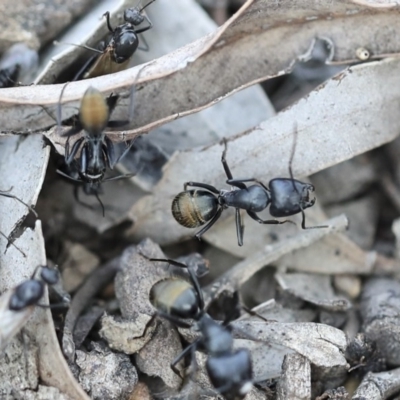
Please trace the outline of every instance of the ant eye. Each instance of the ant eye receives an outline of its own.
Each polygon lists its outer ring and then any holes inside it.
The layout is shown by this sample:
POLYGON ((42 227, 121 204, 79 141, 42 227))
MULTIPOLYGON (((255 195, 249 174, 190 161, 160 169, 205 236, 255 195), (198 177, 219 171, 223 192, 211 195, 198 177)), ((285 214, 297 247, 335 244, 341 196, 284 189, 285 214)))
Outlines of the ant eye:
POLYGON ((133 54, 137 48, 139 43, 137 35, 133 32, 123 32, 116 42, 114 53, 116 63, 122 63, 128 60, 133 54))

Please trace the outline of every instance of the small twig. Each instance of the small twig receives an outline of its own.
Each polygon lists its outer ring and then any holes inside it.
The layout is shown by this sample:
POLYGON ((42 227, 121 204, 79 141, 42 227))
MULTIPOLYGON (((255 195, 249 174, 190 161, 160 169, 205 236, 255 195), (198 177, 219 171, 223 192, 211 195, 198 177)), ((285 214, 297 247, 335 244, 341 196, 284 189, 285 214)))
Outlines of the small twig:
POLYGON ((73 361, 75 353, 75 347, 73 339, 73 331, 77 321, 81 313, 85 309, 96 294, 109 284, 115 276, 119 269, 120 263, 120 257, 118 257, 113 259, 91 273, 76 293, 72 300, 68 311, 66 315, 62 343, 63 351, 66 357, 71 361, 73 361))
POLYGON ((298 249, 306 247, 328 235, 345 230, 348 225, 348 221, 345 215, 341 215, 326 222, 328 227, 324 229, 308 230, 303 230, 297 235, 277 243, 265 246, 264 249, 250 257, 249 257, 237 264, 227 272, 218 278, 204 289, 205 300, 206 304, 214 298, 224 291, 233 292, 247 281, 261 269, 277 260, 284 255, 298 249))

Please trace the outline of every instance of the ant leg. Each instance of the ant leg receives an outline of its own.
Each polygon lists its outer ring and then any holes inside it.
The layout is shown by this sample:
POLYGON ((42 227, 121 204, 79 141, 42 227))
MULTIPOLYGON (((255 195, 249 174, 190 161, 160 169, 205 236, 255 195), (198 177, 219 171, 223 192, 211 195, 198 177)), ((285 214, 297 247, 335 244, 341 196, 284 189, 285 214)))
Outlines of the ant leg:
POLYGON ((108 11, 103 14, 103 17, 107 17, 106 18, 108 30, 112 33, 114 33, 114 29, 112 27, 110 23, 110 13, 108 11))
POLYGON ((87 144, 85 144, 82 149, 80 157, 80 171, 83 175, 86 171, 87 167, 88 154, 87 153, 87 144))
MULTIPOLYGON (((224 145, 224 149, 222 153, 221 160, 225 173, 227 177, 228 178, 226 182, 230 184, 230 183, 233 179, 233 177, 227 162, 226 160, 227 146, 227 141, 225 137, 223 140, 224 145)), ((232 184, 232 186, 238 187, 240 189, 246 189, 246 185, 241 182, 237 182, 232 184)))
POLYGON ((225 182, 228 184, 239 187, 238 184, 246 182, 254 182, 258 184, 263 187, 266 191, 270 192, 270 189, 263 183, 257 179, 253 178, 246 178, 242 179, 229 179, 225 182))
POLYGON ((251 211, 247 211, 248 215, 253 219, 261 224, 278 224, 291 223, 295 225, 296 225, 296 223, 290 220, 285 220, 281 221, 275 220, 263 220, 257 216, 257 214, 251 211))
POLYGON ((177 374, 183 381, 184 377, 181 376, 181 375, 177 368, 175 367, 188 353, 192 353, 194 356, 194 353, 200 340, 201 339, 197 339, 197 340, 188 346, 174 359, 170 365, 175 374, 177 374))
POLYGON ((141 35, 141 40, 143 43, 145 47, 139 46, 138 47, 139 50, 147 52, 150 48, 146 40, 144 35, 141 35))
POLYGON ((107 157, 107 163, 110 169, 113 169, 116 163, 115 157, 114 144, 108 136, 106 136, 104 137, 105 145, 103 145, 103 150, 105 153, 107 157))
POLYGON ((220 217, 223 210, 223 209, 221 206, 214 216, 208 223, 207 225, 203 227, 200 231, 195 234, 195 237, 200 240, 202 235, 211 228, 220 217))
MULTIPOLYGON (((148 25, 148 26, 135 30, 135 33, 139 34, 151 29, 153 26, 153 25, 149 18, 145 15, 143 15, 144 19, 147 21, 148 25)), ((153 2, 154 0, 153 1, 148 3, 145 7, 142 8, 142 10, 153 2)))
POLYGON ((75 75, 72 80, 72 81, 76 81, 81 80, 89 69, 98 57, 99 56, 93 56, 89 58, 85 63, 79 70, 75 75))
POLYGON ((236 214, 235 218, 236 222, 236 228, 238 241, 238 245, 241 246, 243 245, 243 241, 244 225, 243 225, 239 208, 236 208, 236 214))
POLYGON ((313 229, 326 228, 330 227, 327 225, 323 225, 307 227, 305 225, 305 213, 303 209, 301 207, 302 219, 302 224, 301 222, 302 229, 313 229))
POLYGON ((78 185, 74 185, 74 189, 73 194, 74 192, 74 197, 77 203, 89 209, 93 210, 95 208, 90 205, 83 202, 79 197, 79 192, 80 186, 78 185))
POLYGON ((29 209, 29 211, 30 211, 34 214, 36 218, 38 218, 38 214, 37 213, 33 208, 16 196, 2 191, 0 191, 0 196, 2 196, 6 197, 11 198, 19 202, 29 209))
POLYGON ((192 328, 192 324, 189 323, 180 319, 179 318, 169 314, 165 313, 161 311, 157 311, 156 314, 157 315, 171 322, 178 327, 188 329, 192 328))
POLYGON ((65 154, 65 161, 67 165, 71 164, 75 157, 80 147, 85 139, 86 138, 82 137, 76 141, 72 147, 71 151, 69 151, 69 143, 67 140, 68 146, 66 143, 65 154))
POLYGON ((189 181, 191 182, 188 182, 184 183, 184 191, 188 190, 187 189, 187 186, 204 188, 218 195, 220 194, 220 191, 213 186, 208 184, 189 181))
POLYGON ((132 147, 134 143, 136 138, 127 142, 126 148, 125 149, 117 159, 116 161, 116 165, 119 162, 128 154, 132 147))

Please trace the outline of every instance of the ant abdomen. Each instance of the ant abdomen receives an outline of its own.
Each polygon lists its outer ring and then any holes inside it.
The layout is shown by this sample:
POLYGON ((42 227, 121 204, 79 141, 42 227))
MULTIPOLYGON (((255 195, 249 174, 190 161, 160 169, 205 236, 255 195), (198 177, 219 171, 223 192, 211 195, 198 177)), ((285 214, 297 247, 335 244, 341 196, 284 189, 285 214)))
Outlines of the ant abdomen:
POLYGON ((172 203, 172 213, 176 221, 181 225, 188 228, 194 228, 203 225, 214 217, 218 209, 219 204, 217 197, 208 191, 198 190, 192 190, 188 191, 182 192, 175 197, 172 203))
POLYGON ((153 286, 150 293, 150 300, 155 308, 163 313, 177 317, 186 319, 189 318, 196 318, 199 313, 199 299, 192 285, 190 285, 187 281, 177 278, 179 279, 169 279, 160 281, 153 286))

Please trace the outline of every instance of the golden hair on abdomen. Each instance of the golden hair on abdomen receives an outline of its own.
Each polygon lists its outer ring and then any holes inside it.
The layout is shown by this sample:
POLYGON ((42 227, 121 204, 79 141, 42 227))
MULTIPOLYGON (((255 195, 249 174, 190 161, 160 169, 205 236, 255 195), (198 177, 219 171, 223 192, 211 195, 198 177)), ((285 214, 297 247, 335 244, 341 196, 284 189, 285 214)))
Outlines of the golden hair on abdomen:
POLYGON ((90 133, 99 134, 103 131, 107 124, 109 116, 109 109, 105 99, 101 93, 96 89, 90 86, 86 91, 81 101, 80 110, 80 120, 85 130, 90 133))

